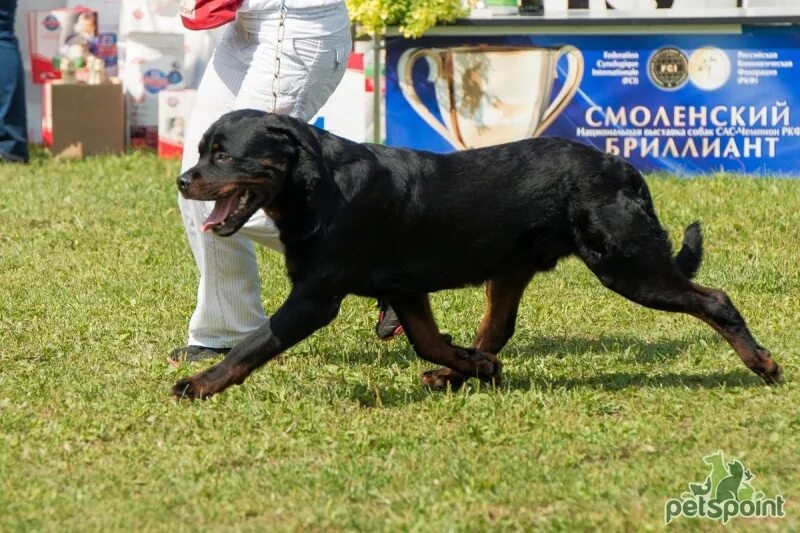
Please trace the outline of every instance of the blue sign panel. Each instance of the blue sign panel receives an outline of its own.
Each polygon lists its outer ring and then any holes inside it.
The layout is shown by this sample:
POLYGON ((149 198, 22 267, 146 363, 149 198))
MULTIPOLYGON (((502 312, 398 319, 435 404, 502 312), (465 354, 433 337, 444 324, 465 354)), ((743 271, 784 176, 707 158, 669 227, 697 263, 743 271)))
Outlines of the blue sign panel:
POLYGON ((574 139, 626 158, 642 170, 692 174, 720 171, 796 174, 800 171, 800 55, 800 27, 744 27, 742 34, 708 35, 525 35, 513 36, 394 38, 387 42, 387 144, 442 152, 490 145, 536 136, 558 136, 574 139))

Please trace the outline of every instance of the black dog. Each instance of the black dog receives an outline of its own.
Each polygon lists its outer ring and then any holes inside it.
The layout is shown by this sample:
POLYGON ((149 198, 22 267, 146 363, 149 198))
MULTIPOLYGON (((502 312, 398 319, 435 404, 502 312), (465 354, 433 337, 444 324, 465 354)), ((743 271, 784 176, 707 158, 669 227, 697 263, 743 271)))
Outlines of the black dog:
POLYGON ((669 237, 659 224, 648 189, 640 173, 624 160, 560 138, 535 139, 444 155, 353 143, 288 117, 248 110, 229 113, 212 125, 200 143, 200 162, 177 179, 179 189, 186 198, 217 201, 204 227, 222 236, 234 234, 254 212, 263 208, 279 228, 292 289, 288 298, 265 325, 233 348, 221 363, 175 384, 173 394, 181 398, 207 397, 243 381, 252 371, 331 321, 347 293, 384 299, 395 309, 418 356, 444 367, 422 375, 423 384, 437 388, 460 385, 472 375, 484 380, 499 380, 502 365, 496 356, 513 334, 518 304, 534 272, 552 269, 561 258, 575 253, 606 287, 646 307, 695 315, 719 332, 731 345, 745 365, 769 383, 780 380, 781 369, 751 335, 742 317, 724 292, 690 282, 701 262, 702 239, 698 223, 686 228, 683 246, 673 259, 669 237), (485 282, 489 304, 471 348, 456 347, 437 330, 427 293, 485 282))

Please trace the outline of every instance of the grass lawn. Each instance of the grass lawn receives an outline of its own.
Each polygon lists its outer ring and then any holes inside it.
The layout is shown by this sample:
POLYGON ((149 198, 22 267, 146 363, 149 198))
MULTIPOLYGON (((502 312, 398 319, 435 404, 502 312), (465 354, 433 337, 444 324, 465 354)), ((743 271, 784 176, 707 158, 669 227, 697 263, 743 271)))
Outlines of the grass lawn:
MULTIPOLYGON (((168 394, 174 381, 197 370, 199 366, 168 367, 165 353, 183 342, 198 279, 178 214, 174 182, 178 167, 142 153, 61 163, 39 156, 30 167, 0 167, 0 531, 61 530, 468 530, 661 530, 664 526, 664 504, 707 476, 702 456, 720 449, 753 471, 755 489, 787 499, 785 519, 734 519, 729 529, 800 530, 800 350, 800 181, 719 177, 691 180, 648 178, 662 222, 679 243, 685 226, 699 217, 705 226, 706 259, 697 280, 727 290, 757 336, 785 368, 785 385, 767 388, 741 364, 729 346, 697 319, 643 309, 604 289, 583 265, 573 258, 533 280, 523 302, 516 335, 503 354, 506 385, 495 391, 474 385, 451 395, 421 390, 416 376, 429 366, 416 358, 405 339, 383 344, 371 333, 376 314, 372 300, 349 297, 335 322, 252 376, 247 382, 207 401, 177 403, 168 394)), ((433 298, 440 325, 460 343, 468 343, 485 305, 481 288, 439 293, 433 298)), ((289 291, 280 255, 261 250, 263 296, 267 312, 274 311, 289 291)), ((679 518, 669 526, 676 530, 720 530, 711 520, 679 518)))

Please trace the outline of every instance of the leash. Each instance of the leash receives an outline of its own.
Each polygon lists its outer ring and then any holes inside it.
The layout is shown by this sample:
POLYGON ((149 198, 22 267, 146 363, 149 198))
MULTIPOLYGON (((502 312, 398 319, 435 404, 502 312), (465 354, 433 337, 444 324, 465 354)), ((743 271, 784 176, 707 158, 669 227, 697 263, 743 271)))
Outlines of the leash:
POLYGON ((285 0, 281 0, 279 23, 277 31, 276 54, 274 68, 274 72, 272 86, 272 96, 271 103, 269 107, 269 112, 274 113, 277 107, 281 58, 284 38, 285 22, 287 11, 285 4, 285 0))

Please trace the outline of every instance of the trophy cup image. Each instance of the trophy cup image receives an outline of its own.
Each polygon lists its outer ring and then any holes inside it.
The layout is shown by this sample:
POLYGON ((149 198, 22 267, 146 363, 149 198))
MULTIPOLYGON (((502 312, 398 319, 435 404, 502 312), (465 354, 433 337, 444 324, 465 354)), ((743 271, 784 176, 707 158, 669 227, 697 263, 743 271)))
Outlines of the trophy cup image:
POLYGON ((554 121, 574 97, 582 78, 584 66, 583 57, 578 49, 569 45, 553 48, 525 46, 489 46, 483 45, 447 48, 409 49, 402 54, 398 63, 399 84, 404 97, 419 116, 456 149, 464 149, 488 146, 538 136, 554 121), (412 73, 416 63, 424 57, 429 65, 428 82, 432 83, 441 120, 437 119, 420 98, 415 87, 412 73), (551 101, 558 60, 565 55, 568 61, 568 70, 562 88, 551 101))

